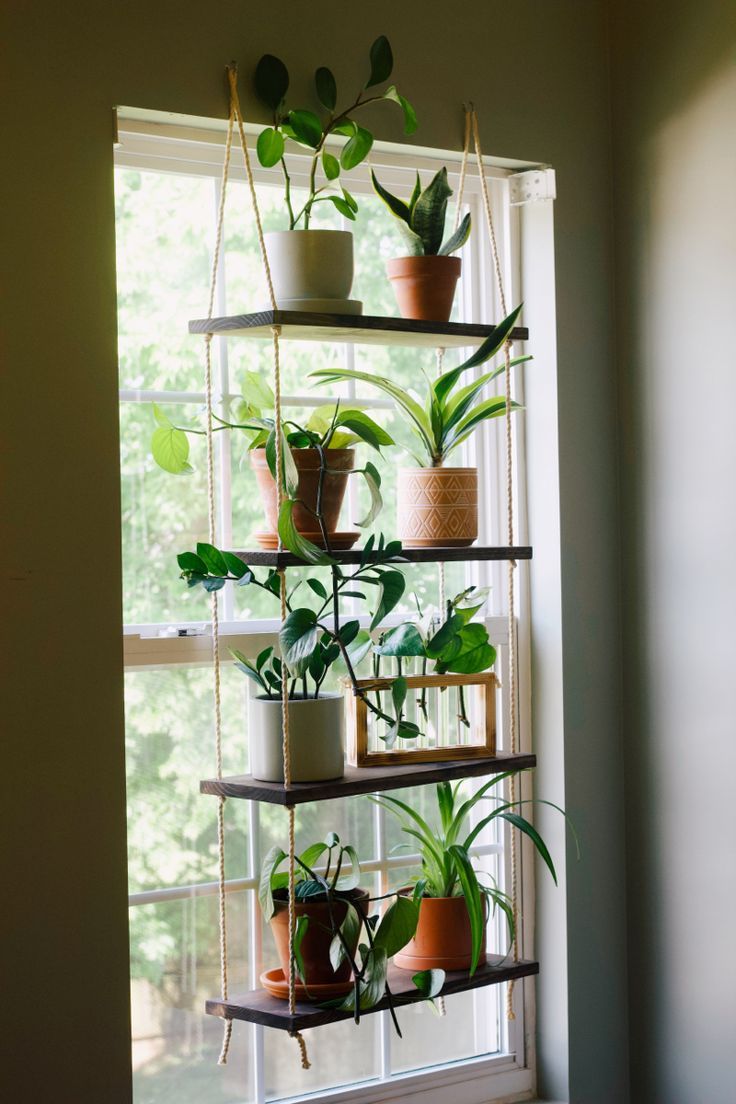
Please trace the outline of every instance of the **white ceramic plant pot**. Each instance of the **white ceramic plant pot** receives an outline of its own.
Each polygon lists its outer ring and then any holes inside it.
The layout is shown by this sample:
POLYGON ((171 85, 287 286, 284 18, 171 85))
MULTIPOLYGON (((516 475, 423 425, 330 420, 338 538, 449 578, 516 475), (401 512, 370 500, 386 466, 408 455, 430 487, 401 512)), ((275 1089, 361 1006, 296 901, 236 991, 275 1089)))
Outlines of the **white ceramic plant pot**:
MULTIPOLYGON (((289 700, 289 726, 291 766, 291 778, 293 782, 309 782, 341 778, 344 772, 344 700, 342 694, 325 694, 316 699, 296 696, 289 700)), ((255 779, 272 782, 283 782, 282 725, 282 704, 280 699, 270 699, 264 696, 251 696, 249 702, 249 737, 251 773, 255 779)))
POLYGON ((329 230, 271 231, 264 236, 278 308, 286 310, 298 310, 325 313, 343 313, 360 314, 363 304, 349 298, 354 276, 353 247, 353 236, 349 231, 329 230))

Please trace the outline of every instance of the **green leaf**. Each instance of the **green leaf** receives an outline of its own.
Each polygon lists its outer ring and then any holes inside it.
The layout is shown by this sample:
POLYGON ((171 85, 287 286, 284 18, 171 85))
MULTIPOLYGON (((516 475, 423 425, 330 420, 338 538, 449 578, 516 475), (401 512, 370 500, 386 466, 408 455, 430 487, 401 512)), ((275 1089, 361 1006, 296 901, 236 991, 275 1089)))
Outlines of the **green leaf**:
POLYGON ((322 125, 318 116, 310 111, 302 109, 289 111, 289 122, 298 141, 314 149, 318 147, 322 137, 322 125))
POLYGON ((363 441, 379 451, 382 446, 389 446, 395 443, 392 437, 367 414, 357 409, 345 409, 338 414, 335 425, 345 427, 350 430, 363 441))
POLYGON ((415 182, 409 204, 410 211, 413 212, 422 190, 419 172, 417 170, 415 182))
POLYGON ((446 659, 444 650, 437 659, 437 674, 449 672, 464 674, 478 674, 487 670, 494 665, 496 658, 496 650, 489 642, 489 638, 485 626, 479 623, 473 623, 462 627, 456 638, 457 645, 449 652, 446 659))
POLYGON ((502 322, 497 325, 473 355, 456 368, 442 375, 435 383, 434 390, 437 397, 440 401, 453 389, 461 374, 467 370, 486 362, 500 350, 511 333, 522 308, 523 304, 519 304, 502 322))
POLYGON ((413 983, 426 999, 433 999, 439 995, 445 982, 445 971, 441 969, 431 969, 418 972, 412 976, 413 983))
POLYGON ((402 108, 404 119, 404 134, 411 135, 417 130, 418 122, 415 110, 408 100, 399 93, 393 84, 384 93, 384 98, 392 101, 396 103, 402 108))
POLYGON ((370 59, 371 67, 370 76, 364 88, 370 88, 387 80, 390 76, 393 69, 393 57, 390 44, 386 36, 380 35, 373 43, 370 49, 370 59))
POLYGON ((370 625, 371 630, 376 629, 383 619, 390 613, 400 600, 405 590, 405 580, 403 575, 400 571, 392 570, 386 570, 381 572, 379 587, 377 607, 370 625))
POLYGON ((234 659, 236 668, 248 677, 263 692, 268 693, 268 685, 260 673, 258 667, 251 662, 243 653, 235 649, 229 649, 230 654, 234 659))
POLYGON ((292 948, 296 969, 302 981, 306 984, 304 961, 301 952, 301 946, 305 935, 309 925, 309 916, 306 914, 300 914, 296 919, 292 944, 292 948))
POLYGON ((357 126, 355 135, 346 143, 341 152, 340 162, 343 169, 347 171, 352 170, 366 158, 372 147, 374 139, 372 134, 364 128, 357 126))
POLYGON ((275 111, 280 107, 289 85, 289 78, 288 71, 281 60, 270 54, 265 54, 260 59, 255 70, 254 81, 256 94, 268 107, 275 111))
POLYGON ((338 635, 340 640, 346 648, 355 640, 360 630, 360 624, 358 620, 350 620, 342 625, 339 630, 338 635))
POLYGON ((179 566, 182 571, 193 571, 205 575, 209 572, 204 561, 201 557, 190 551, 186 551, 177 555, 177 561, 179 566))
POLYGON ((269 921, 275 911, 272 893, 272 877, 280 863, 287 857, 285 852, 278 846, 273 846, 263 860, 259 882, 258 897, 264 920, 269 921))
POLYGON ((340 174, 340 164, 338 160, 334 155, 323 149, 322 154, 322 164, 325 175, 328 180, 333 180, 338 178, 340 174))
POLYGON ((341 875, 336 884, 336 889, 341 893, 347 893, 354 889, 358 886, 361 876, 359 859, 356 850, 350 845, 345 845, 342 849, 342 855, 348 857, 351 864, 350 873, 341 875))
POLYGON ((413 937, 416 931, 419 917, 419 905, 409 897, 398 895, 393 903, 384 914, 374 936, 374 947, 380 947, 384 949, 388 958, 392 957, 402 949, 413 937))
POLYGON ((348 119, 332 128, 332 133, 350 138, 354 136, 357 130, 357 126, 353 121, 348 119))
POLYGON ((370 496, 370 506, 368 512, 363 519, 354 523, 360 528, 367 528, 371 526, 382 509, 383 505, 383 499, 380 491, 381 477, 374 465, 369 462, 361 472, 367 485, 370 496))
POLYGON ((444 231, 447 203, 452 192, 447 179, 447 169, 443 166, 434 177, 428 186, 420 195, 414 207, 411 217, 411 229, 422 239, 425 255, 436 255, 440 248, 444 231))
POLYGON ((256 659, 256 669, 260 672, 264 665, 268 661, 273 653, 273 646, 268 646, 259 653, 256 659))
POLYGON ((377 654, 389 656, 414 657, 418 656, 422 657, 426 655, 424 639, 415 624, 409 623, 403 623, 385 633, 380 643, 374 647, 377 654))
POLYGON ((551 856, 543 839, 531 823, 519 814, 506 811, 499 815, 509 823, 516 827, 531 840, 540 856, 543 860, 548 868, 556 885, 558 881, 554 865, 551 856))
POLYGON ((284 547, 305 562, 315 565, 329 565, 334 562, 324 549, 318 547, 300 534, 296 528, 293 519, 293 511, 296 503, 291 499, 286 499, 282 503, 278 521, 278 533, 284 547))
POLYGON ((408 225, 410 224, 411 214, 410 208, 401 200, 390 192, 380 184, 373 170, 371 170, 371 176, 373 188, 389 209, 393 215, 402 220, 408 225))
POLYGON ((242 580, 250 572, 251 578, 248 582, 252 580, 252 573, 249 568, 240 557, 229 551, 222 551, 221 555, 227 567, 229 574, 233 575, 237 580, 242 580))
POLYGON ((343 195, 346 201, 353 211, 357 213, 358 209, 358 203, 349 191, 343 186, 342 189, 343 195))
POLYGON ((381 390, 395 400, 408 416, 414 425, 430 458, 433 454, 434 443, 431 424, 419 403, 400 387, 389 379, 366 372, 347 369, 329 368, 310 373, 310 378, 314 378, 323 383, 343 382, 350 380, 364 382, 381 390))
POLYGON ((398 719, 406 700, 408 686, 406 678, 401 676, 394 679, 391 684, 391 691, 392 701, 395 713, 398 719))
POLYGON ((329 952, 330 960, 333 969, 336 973, 345 958, 344 944, 352 950, 357 943, 362 925, 362 919, 356 908, 350 902, 346 902, 346 914, 340 926, 340 935, 336 934, 331 941, 329 952))
POLYGON ((462 847, 455 844, 448 847, 448 852, 452 857, 465 900, 469 915, 471 931, 471 957, 470 976, 474 975, 483 947, 483 939, 485 930, 483 901, 476 875, 469 857, 462 847))
POLYGON ((373 643, 371 635, 365 630, 360 630, 352 642, 346 648, 352 664, 356 666, 370 653, 373 643))
POLYGON ((241 385, 241 394, 248 405, 258 410, 273 409, 275 405, 275 397, 272 389, 260 373, 245 370, 241 385))
POLYGON ((260 133, 257 140, 256 149, 259 162, 264 167, 272 167, 280 161, 284 153, 284 139, 282 134, 274 128, 267 128, 260 133))
POLYGON ((228 569, 227 564, 221 552, 209 543, 198 543, 196 547, 197 554, 205 563, 210 574, 221 577, 228 575, 228 569))
POLYGON ((320 67, 316 70, 315 77, 315 85, 318 97, 322 105, 330 112, 334 111, 337 100, 337 91, 335 78, 331 71, 326 67, 320 67))
POLYGON ((324 600, 327 598, 327 591, 323 583, 319 580, 312 578, 308 578, 306 581, 311 590, 320 598, 324 600))
POLYGON ((151 441, 151 452, 156 463, 164 470, 173 474, 193 471, 188 461, 190 449, 187 434, 170 423, 168 426, 160 425, 154 430, 151 441))
POLYGON ((279 634, 279 638, 284 661, 291 675, 299 677, 306 673, 310 659, 318 645, 320 630, 315 612, 307 608, 299 608, 290 612, 283 624, 279 634))
POLYGON ((332 195, 324 197, 324 201, 328 201, 332 203, 339 212, 345 217, 353 221, 355 220, 355 215, 351 207, 342 197, 332 195))
POLYGON ((468 239, 471 231, 471 216, 468 211, 462 220, 457 229, 438 251, 440 255, 449 255, 463 246, 468 239))

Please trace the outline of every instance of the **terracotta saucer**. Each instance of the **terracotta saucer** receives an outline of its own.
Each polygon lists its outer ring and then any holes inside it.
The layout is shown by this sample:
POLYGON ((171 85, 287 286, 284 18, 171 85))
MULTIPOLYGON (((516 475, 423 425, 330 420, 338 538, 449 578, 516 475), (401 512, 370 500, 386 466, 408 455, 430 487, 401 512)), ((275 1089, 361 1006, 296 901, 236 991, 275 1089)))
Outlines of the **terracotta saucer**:
MULTIPOLYGON (((333 550, 347 550, 353 546, 360 536, 360 532, 338 532, 330 536, 330 542, 333 550)), ((254 534, 255 540, 261 548, 268 550, 276 550, 278 546, 278 536, 273 532, 259 531, 254 534)), ((304 537, 319 547, 325 547, 321 533, 303 533, 304 537)))
MULTIPOLYGON (((310 985, 308 991, 297 978, 295 986, 295 994, 297 999, 314 1003, 345 995, 353 988, 352 979, 340 982, 316 985, 310 985)), ((288 1000, 288 981, 285 977, 281 968, 277 967, 263 972, 260 976, 260 984, 269 994, 279 999, 288 1000)))

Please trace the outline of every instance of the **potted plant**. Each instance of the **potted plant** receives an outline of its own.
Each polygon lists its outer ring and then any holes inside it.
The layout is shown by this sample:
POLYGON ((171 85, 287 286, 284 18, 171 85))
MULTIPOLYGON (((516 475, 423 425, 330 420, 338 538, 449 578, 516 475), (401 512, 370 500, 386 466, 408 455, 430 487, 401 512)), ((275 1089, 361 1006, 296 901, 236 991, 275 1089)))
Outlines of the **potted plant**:
POLYGON ((491 789, 511 775, 506 773, 494 777, 469 798, 463 799, 458 788, 443 781, 436 786, 438 823, 431 825, 404 801, 386 794, 370 798, 398 817, 405 832, 420 843, 421 871, 414 884, 405 891, 420 905, 417 929, 412 939, 395 958, 396 965, 403 969, 469 970, 471 976, 486 959, 486 923, 489 909, 500 908, 507 920, 510 938, 514 938, 514 914, 510 900, 489 875, 487 884, 482 884, 469 851, 481 831, 499 817, 529 838, 557 884, 556 872, 546 844, 532 824, 515 809, 524 802, 509 803, 493 796, 497 806, 468 830, 468 817, 479 801, 487 797, 491 789))
MULTIPOLYGON (((306 578, 306 587, 316 599, 315 607, 293 604, 293 591, 286 596, 287 615, 279 633, 280 657, 269 646, 253 658, 235 650, 231 653, 239 670, 257 687, 249 702, 249 725, 252 773, 259 780, 283 782, 283 753, 282 704, 284 689, 287 685, 292 782, 305 782, 342 777, 343 769, 344 696, 323 690, 326 675, 339 659, 354 687, 358 687, 354 667, 370 652, 372 641, 357 619, 342 620, 339 603, 343 596, 364 596, 361 586, 375 595, 370 629, 377 630, 402 597, 405 587, 404 574, 394 566, 400 558, 401 544, 370 538, 363 551, 362 562, 353 570, 345 571, 334 563, 331 567, 331 586, 329 590, 319 578, 306 578)), ((195 549, 177 556, 181 574, 190 587, 202 586, 207 592, 217 591, 229 581, 257 587, 280 599, 280 574, 272 569, 262 580, 234 553, 202 542, 195 549)), ((401 703, 397 703, 391 713, 370 701, 369 708, 389 726, 396 726, 402 734, 419 730, 401 719, 401 703)))
MULTIPOLYGON (((357 1021, 361 1013, 386 998, 398 1033, 402 1035, 393 1008, 388 974, 389 960, 410 940, 416 929, 420 907, 411 898, 397 894, 386 895, 394 900, 381 917, 370 914, 373 900, 365 889, 360 889, 360 865, 354 847, 342 844, 336 833, 330 833, 323 842, 315 843, 295 858, 294 919, 293 954, 297 996, 299 1000, 315 1001, 354 1012, 357 1021)), ((289 954, 288 875, 281 868, 288 855, 277 845, 265 857, 260 875, 259 900, 264 918, 270 923, 280 963, 279 969, 263 971, 260 982, 274 997, 288 998, 289 954)), ((443 971, 419 971, 412 981, 428 1000, 438 994, 444 981, 443 971)))
POLYGON ((395 196, 380 184, 372 171, 374 189, 397 220, 407 246, 409 255, 387 260, 387 271, 394 288, 401 314, 404 318, 443 322, 449 321, 457 282, 461 272, 461 259, 451 255, 465 244, 471 231, 471 215, 467 213, 451 236, 443 243, 447 204, 452 192, 448 184, 447 169, 443 166, 424 190, 418 173, 412 195, 406 202, 395 196))
POLYGON ((310 224, 319 204, 330 203, 348 220, 354 220, 359 204, 341 182, 341 173, 348 172, 364 161, 373 146, 373 133, 356 123, 354 116, 369 104, 387 100, 398 104, 403 110, 405 133, 412 134, 418 125, 413 108, 393 85, 378 93, 364 94, 389 80, 393 67, 393 56, 387 37, 379 36, 370 48, 370 76, 351 104, 338 108, 336 79, 328 67, 317 68, 314 80, 317 97, 325 112, 322 118, 310 109, 288 109, 284 103, 289 84, 289 73, 282 60, 266 53, 257 64, 254 80, 256 94, 273 114, 272 125, 263 130, 257 139, 257 157, 265 168, 281 165, 284 181, 289 230, 266 233, 266 245, 277 303, 283 309, 359 314, 363 304, 349 298, 353 279, 353 237, 348 231, 312 229, 310 224), (311 154, 306 200, 296 204, 285 156, 287 138, 308 149, 311 154), (340 150, 333 152, 326 146, 333 135, 348 139, 340 150))
MULTIPOLYGON (((505 396, 482 397, 483 389, 505 369, 502 365, 461 386, 463 374, 488 360, 500 350, 510 335, 521 309, 520 305, 499 324, 470 358, 428 383, 424 401, 387 378, 355 370, 332 368, 318 370, 310 375, 324 383, 349 380, 361 381, 388 394, 408 419, 418 451, 409 450, 419 466, 400 470, 397 496, 399 537, 405 547, 459 547, 471 545, 478 536, 478 485, 476 468, 446 467, 446 460, 486 421, 506 414, 505 396)), ((516 365, 532 358, 525 356, 511 361, 516 365)))
MULTIPOLYGON (((216 431, 233 430, 243 433, 263 503, 267 528, 254 534, 261 547, 277 548, 280 534, 285 547, 298 554, 298 539, 319 547, 336 550, 351 547, 360 535, 355 531, 339 532, 338 526, 348 478, 351 474, 362 475, 369 488, 372 506, 366 517, 354 524, 362 528, 370 526, 382 507, 380 473, 371 461, 355 469, 355 445, 366 444, 380 454, 381 448, 395 442, 372 418, 353 404, 342 409, 339 402, 315 409, 304 426, 290 420, 282 424, 282 450, 285 499, 280 520, 277 513, 276 472, 276 435, 273 411, 275 399, 271 387, 254 372, 245 372, 241 392, 243 397, 236 409, 237 421, 231 422, 216 416, 216 431)), ((154 404, 154 415, 158 424, 152 438, 152 455, 162 469, 176 474, 190 472, 188 434, 204 435, 205 429, 176 426, 154 404)))

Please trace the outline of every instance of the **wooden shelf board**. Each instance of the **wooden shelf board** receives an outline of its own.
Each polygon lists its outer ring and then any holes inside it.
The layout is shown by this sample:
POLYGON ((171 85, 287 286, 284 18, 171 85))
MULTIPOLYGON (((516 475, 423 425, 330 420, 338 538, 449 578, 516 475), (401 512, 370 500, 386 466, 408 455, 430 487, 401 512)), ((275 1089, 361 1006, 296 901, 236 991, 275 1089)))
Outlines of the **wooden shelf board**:
POLYGON ((346 766, 343 779, 304 783, 294 783, 287 789, 283 784, 257 780, 248 774, 221 778, 200 781, 200 793, 245 799, 287 806, 391 790, 409 786, 423 785, 466 777, 477 777, 512 770, 532 769, 536 764, 536 756, 529 754, 514 754, 500 753, 493 757, 477 759, 454 760, 446 762, 361 768, 346 766))
MULTIPOLYGON (((272 997, 266 991, 258 989, 235 996, 226 1001, 215 999, 206 1001, 206 1012, 211 1015, 231 1019, 243 1020, 269 1027, 293 1032, 354 1018, 352 1013, 323 1008, 306 1002, 297 1002, 294 1015, 290 1015, 287 1001, 272 997)), ((525 959, 515 963, 496 956, 489 956, 488 964, 480 967, 472 977, 465 971, 448 972, 441 995, 446 996, 537 974, 539 970, 539 963, 525 959)), ((422 999, 412 982, 412 971, 399 969, 391 963, 387 973, 395 1007, 416 1004, 422 999)), ((362 1017, 388 1008, 388 1002, 384 999, 374 1007, 361 1013, 362 1017)))
MULTIPOLYGON (((402 549, 401 559, 407 563, 428 563, 515 560, 528 560, 532 558, 532 548, 528 546, 472 546, 467 547, 402 549)), ((243 551, 236 550, 235 554, 251 567, 264 566, 278 568, 296 566, 313 568, 292 553, 260 549, 243 551)), ((335 551, 332 556, 338 564, 349 565, 358 565, 361 561, 361 550, 357 548, 344 551, 335 551)))
MULTIPOLYGON (((247 314, 194 320, 189 321, 189 332, 193 334, 211 333, 216 335, 245 337, 253 339, 270 339, 273 325, 280 326, 282 339, 433 348, 440 346, 446 348, 478 346, 494 331, 494 325, 426 322, 393 317, 329 314, 306 312, 269 310, 247 314)), ((528 339, 528 329, 518 326, 512 332, 512 339, 522 341, 528 339)))

